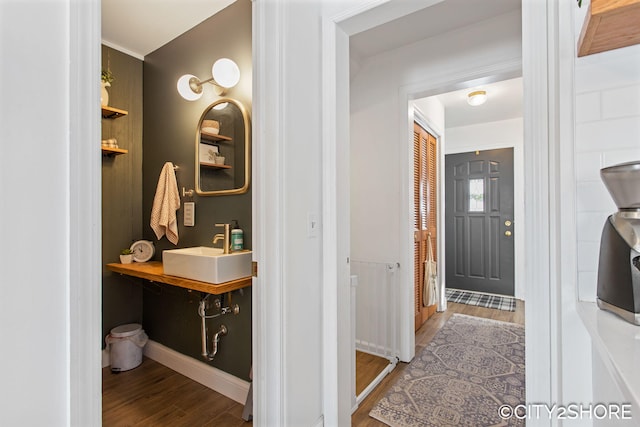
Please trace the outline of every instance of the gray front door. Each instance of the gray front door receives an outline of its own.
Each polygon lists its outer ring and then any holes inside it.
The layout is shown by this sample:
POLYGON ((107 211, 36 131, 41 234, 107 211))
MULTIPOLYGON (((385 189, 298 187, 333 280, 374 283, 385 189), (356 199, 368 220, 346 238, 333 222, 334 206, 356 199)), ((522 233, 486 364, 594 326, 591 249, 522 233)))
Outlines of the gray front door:
POLYGON ((451 288, 514 296, 514 237, 513 214, 514 210, 513 179, 513 148, 445 155, 445 219, 446 287, 451 288))

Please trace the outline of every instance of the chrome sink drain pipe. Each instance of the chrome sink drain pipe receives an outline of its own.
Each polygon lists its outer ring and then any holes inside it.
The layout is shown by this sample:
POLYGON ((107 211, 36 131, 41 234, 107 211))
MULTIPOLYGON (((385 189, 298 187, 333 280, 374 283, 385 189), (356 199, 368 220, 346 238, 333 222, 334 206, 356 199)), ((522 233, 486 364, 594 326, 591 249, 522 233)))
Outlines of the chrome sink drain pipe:
POLYGON ((225 325, 221 325, 218 331, 214 335, 213 342, 212 340, 213 346, 213 350, 211 354, 207 355, 207 358, 210 362, 214 358, 218 351, 218 346, 220 339, 220 337, 226 335, 228 331, 225 325))
MULTIPOLYGON (((225 325, 221 325, 217 332, 214 335, 212 343, 213 345, 213 351, 209 354, 208 345, 206 319, 218 317, 223 314, 228 314, 223 312, 213 315, 206 316, 206 303, 209 295, 206 296, 199 301, 198 313, 201 318, 201 323, 202 357, 208 361, 212 361, 215 357, 218 351, 218 345, 221 337, 227 334, 228 330, 225 325)), ((217 308, 220 308, 219 304, 219 300, 216 300, 216 304, 217 308)), ((232 313, 232 310, 228 311, 232 313)), ((237 314, 237 310, 236 312, 233 314, 237 314)))

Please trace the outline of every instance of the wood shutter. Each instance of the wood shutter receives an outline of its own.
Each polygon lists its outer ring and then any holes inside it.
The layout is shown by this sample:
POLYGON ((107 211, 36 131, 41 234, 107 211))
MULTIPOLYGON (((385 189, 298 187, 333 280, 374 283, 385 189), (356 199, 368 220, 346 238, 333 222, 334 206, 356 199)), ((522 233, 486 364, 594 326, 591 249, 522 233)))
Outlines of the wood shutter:
POLYGON ((432 251, 436 259, 437 237, 437 142, 436 138, 419 125, 414 122, 414 291, 415 327, 416 331, 435 311, 435 304, 428 307, 423 306, 425 263, 427 255, 427 236, 431 236, 432 251))

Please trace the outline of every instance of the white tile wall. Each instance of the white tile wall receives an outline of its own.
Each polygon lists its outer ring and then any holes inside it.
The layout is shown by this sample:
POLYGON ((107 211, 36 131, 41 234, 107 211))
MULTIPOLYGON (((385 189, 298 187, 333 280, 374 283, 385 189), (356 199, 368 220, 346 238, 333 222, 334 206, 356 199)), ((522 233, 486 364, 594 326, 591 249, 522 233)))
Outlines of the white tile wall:
POLYGON ((640 84, 626 87, 604 91, 602 93, 602 114, 603 118, 636 117, 640 115, 640 84))
POLYGON ((579 298, 584 301, 595 301, 600 237, 604 220, 617 209, 599 176, 600 168, 634 160, 640 160, 640 45, 576 59, 575 149, 577 241, 578 267, 578 286, 579 298))
POLYGON ((601 115, 601 96, 600 92, 594 92, 578 95, 576 98, 576 122, 581 123, 600 119, 601 115))

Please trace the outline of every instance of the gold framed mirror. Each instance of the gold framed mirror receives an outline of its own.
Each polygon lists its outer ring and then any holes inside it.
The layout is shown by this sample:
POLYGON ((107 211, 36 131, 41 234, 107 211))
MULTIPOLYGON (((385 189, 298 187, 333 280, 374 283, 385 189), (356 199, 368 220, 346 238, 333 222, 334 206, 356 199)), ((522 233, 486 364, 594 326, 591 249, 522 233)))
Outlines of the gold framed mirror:
POLYGON ((240 194, 248 192, 250 180, 250 126, 248 114, 243 104, 233 98, 221 98, 207 107, 202 114, 197 124, 195 143, 195 179, 196 193, 203 196, 214 196, 240 194))

